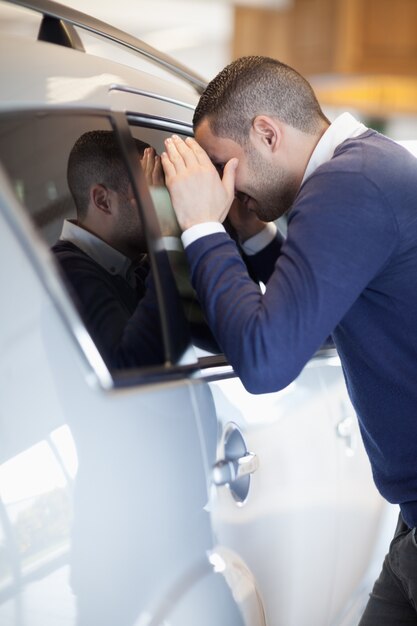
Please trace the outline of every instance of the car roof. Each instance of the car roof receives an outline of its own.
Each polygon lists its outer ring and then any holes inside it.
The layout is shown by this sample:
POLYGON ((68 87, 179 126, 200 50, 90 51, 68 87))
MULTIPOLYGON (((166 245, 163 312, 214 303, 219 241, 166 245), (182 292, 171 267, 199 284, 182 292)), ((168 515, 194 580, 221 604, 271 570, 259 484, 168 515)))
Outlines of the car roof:
MULTIPOLYGON (((202 79, 173 60, 137 39, 110 26, 83 14, 46 0, 39 0, 29 3, 12 0, 11 5, 31 6, 28 10, 17 9, 15 18, 19 25, 33 18, 33 7, 42 26, 47 18, 53 27, 52 40, 57 27, 63 27, 74 34, 75 42, 74 49, 66 43, 62 45, 38 39, 40 33, 27 28, 12 34, 0 33, 0 78, 2 86, 0 93, 0 111, 49 106, 91 106, 97 108, 128 109, 131 101, 133 110, 137 109, 140 99, 142 111, 146 102, 154 115, 158 113, 157 101, 174 103, 183 108, 182 117, 191 119, 192 111, 204 86, 202 79), (97 36, 104 44, 105 54, 97 49, 97 36), (83 41, 78 41, 80 32, 88 45, 84 48, 83 41), (74 30, 74 24, 84 26, 74 30), (91 45, 92 34, 95 41, 91 45)), ((0 1, 0 8, 15 9, 0 1)))

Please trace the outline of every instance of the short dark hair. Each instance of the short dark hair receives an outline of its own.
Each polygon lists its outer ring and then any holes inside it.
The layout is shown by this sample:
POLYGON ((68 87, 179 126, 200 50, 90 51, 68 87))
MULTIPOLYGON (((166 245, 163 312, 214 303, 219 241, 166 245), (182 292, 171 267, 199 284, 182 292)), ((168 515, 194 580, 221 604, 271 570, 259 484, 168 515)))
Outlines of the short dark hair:
POLYGON ((309 82, 294 69, 275 59, 262 56, 248 56, 239 58, 228 65, 209 83, 201 97, 194 114, 193 123, 195 130, 204 118, 208 120, 213 133, 218 136, 231 138, 241 144, 247 141, 253 119, 258 115, 268 115, 276 117, 285 123, 308 134, 316 134, 325 123, 329 123, 321 108, 309 82))
MULTIPOLYGON (((86 215, 88 206, 90 189, 92 184, 101 184, 120 193, 127 193, 129 181, 127 170, 124 163, 118 139, 113 131, 93 130, 85 133, 78 138, 70 152, 67 167, 67 177, 68 185, 76 206, 79 219, 84 219, 86 215)), ((150 144, 134 139, 139 154, 141 155, 150 144)))

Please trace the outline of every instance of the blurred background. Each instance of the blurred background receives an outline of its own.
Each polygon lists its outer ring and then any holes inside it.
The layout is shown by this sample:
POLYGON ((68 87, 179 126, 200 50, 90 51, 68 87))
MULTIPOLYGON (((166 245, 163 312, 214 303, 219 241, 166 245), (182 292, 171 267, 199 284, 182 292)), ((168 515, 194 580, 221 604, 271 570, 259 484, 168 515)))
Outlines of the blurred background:
POLYGON ((409 146, 417 153, 417 0, 311 0, 59 0, 64 4, 100 19, 136 36, 180 61, 209 80, 232 59, 246 54, 260 54, 272 56, 291 65, 310 80, 325 111, 331 120, 344 109, 352 112, 368 125, 398 140, 412 142, 409 146))

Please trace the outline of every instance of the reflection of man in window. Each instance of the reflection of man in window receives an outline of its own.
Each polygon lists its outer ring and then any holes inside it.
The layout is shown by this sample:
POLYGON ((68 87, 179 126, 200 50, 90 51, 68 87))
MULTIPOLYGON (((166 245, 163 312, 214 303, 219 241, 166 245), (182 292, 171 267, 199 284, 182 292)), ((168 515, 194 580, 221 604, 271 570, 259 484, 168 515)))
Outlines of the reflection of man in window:
MULTIPOLYGON (((81 315, 90 333, 108 366, 112 368, 134 367, 162 363, 163 359, 158 310, 146 255, 144 235, 132 189, 116 137, 112 131, 92 131, 84 134, 77 140, 70 153, 67 170, 68 184, 76 206, 77 220, 65 220, 60 239, 52 248, 74 293, 81 315)), ((135 139, 139 158, 145 155, 146 166, 155 161, 154 151, 142 142, 135 139)))

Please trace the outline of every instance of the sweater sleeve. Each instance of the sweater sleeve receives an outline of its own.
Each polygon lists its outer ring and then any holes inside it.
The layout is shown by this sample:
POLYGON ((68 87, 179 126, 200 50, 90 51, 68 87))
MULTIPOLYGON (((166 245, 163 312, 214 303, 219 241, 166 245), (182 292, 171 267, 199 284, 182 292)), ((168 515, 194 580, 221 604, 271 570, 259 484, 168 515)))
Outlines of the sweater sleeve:
POLYGON ((272 392, 285 387, 298 375, 308 360, 322 344, 388 260, 396 244, 397 230, 391 210, 378 188, 361 174, 337 172, 332 174, 322 173, 311 176, 299 193, 290 215, 287 238, 281 249, 264 295, 251 280, 235 245, 226 234, 214 234, 201 239, 187 248, 193 283, 215 337, 246 388, 253 393, 272 392))

